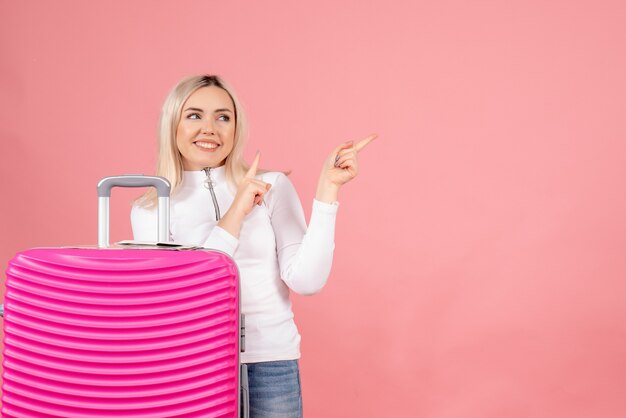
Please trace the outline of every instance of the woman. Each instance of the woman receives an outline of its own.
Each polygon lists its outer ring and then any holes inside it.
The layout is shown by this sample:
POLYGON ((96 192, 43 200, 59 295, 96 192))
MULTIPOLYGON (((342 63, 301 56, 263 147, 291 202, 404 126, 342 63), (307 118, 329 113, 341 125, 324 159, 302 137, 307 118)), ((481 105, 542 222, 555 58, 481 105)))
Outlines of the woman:
MULTIPOLYGON (((338 206, 337 195, 341 186, 357 175, 357 153, 376 137, 371 136, 357 143, 347 142, 336 148, 324 162, 308 227, 296 192, 288 178, 281 172, 258 172, 259 152, 249 168, 243 160, 246 123, 242 108, 232 88, 219 77, 206 75, 186 78, 177 84, 165 101, 160 120, 160 145, 157 174, 168 179, 172 185, 170 234, 173 241, 218 249, 232 256, 239 268, 241 292, 241 309, 246 321, 246 350, 240 357, 248 366, 251 417, 302 417, 302 407, 298 364, 300 336, 294 322, 289 295, 289 289, 300 294, 314 294, 324 286, 330 271, 334 246, 334 226, 338 206)), ((137 200, 130 213, 135 240, 156 241, 156 194, 152 190, 137 200)))

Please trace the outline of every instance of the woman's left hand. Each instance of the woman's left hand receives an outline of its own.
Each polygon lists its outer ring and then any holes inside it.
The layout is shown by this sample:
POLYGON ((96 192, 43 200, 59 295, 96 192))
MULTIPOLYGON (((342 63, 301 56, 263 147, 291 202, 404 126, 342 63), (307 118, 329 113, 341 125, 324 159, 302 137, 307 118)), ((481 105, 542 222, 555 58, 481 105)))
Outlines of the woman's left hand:
POLYGON ((354 144, 354 141, 349 141, 341 145, 334 150, 325 161, 319 178, 316 199, 321 201, 328 202, 336 201, 337 193, 341 186, 354 178, 358 173, 358 165, 357 154, 376 138, 377 134, 372 134, 354 144))

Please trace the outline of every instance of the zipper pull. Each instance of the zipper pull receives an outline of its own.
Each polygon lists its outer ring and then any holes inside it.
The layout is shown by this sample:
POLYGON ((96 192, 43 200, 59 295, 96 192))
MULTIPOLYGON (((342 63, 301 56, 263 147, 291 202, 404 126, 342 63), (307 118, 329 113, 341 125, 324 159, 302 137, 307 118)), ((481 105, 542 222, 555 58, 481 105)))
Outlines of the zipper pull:
POLYGON ((213 188, 214 184, 210 174, 211 168, 206 166, 203 170, 207 177, 203 183, 205 188, 209 189, 213 202, 215 210, 216 217, 216 221, 220 221, 221 217, 220 211, 216 196, 213 188))
POLYGON ((204 181, 203 183, 205 188, 209 189, 212 188, 213 184, 210 173, 211 169, 210 167, 205 167, 207 168, 203 168, 203 170, 205 173, 205 174, 207 177, 204 181))

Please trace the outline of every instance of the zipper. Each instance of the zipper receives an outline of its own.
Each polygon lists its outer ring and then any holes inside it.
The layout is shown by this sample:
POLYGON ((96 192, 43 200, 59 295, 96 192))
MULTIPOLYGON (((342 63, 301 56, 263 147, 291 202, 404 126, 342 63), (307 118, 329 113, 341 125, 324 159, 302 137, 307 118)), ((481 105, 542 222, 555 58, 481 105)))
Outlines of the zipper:
POLYGON ((207 177, 204 181, 204 187, 210 191, 214 206, 216 215, 216 221, 219 221, 221 218, 220 211, 214 190, 213 185, 214 185, 213 181, 211 177, 211 168, 206 166, 203 170, 207 177))

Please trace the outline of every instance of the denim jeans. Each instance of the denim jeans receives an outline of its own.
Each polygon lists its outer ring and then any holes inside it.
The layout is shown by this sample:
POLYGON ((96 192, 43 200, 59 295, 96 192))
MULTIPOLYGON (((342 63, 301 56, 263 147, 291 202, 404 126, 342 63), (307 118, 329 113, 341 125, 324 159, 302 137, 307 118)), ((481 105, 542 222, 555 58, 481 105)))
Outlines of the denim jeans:
POLYGON ((248 376, 250 411, 250 418, 302 418, 302 402, 299 369, 297 360, 288 360, 254 363, 248 363, 248 376))

